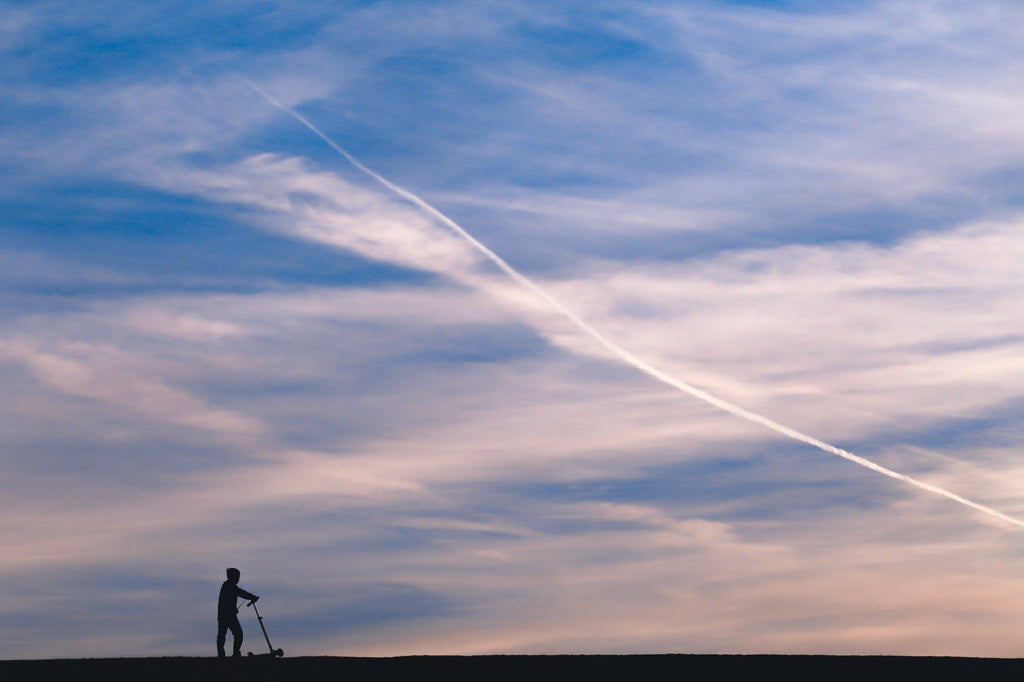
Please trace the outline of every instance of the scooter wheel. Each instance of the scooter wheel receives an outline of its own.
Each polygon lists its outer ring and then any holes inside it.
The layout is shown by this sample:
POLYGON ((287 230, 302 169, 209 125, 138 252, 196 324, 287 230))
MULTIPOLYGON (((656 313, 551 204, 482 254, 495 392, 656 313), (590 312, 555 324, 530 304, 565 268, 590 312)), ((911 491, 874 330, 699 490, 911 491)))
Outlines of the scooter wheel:
POLYGON ((283 657, 283 649, 279 648, 273 652, 276 657, 283 657))

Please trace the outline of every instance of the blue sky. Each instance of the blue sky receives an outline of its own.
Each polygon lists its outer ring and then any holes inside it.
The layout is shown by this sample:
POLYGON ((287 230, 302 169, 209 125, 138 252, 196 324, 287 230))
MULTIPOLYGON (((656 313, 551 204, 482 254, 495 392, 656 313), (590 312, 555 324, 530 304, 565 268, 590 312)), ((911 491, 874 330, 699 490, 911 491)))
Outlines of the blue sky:
POLYGON ((9 3, 0 8, 0 370, 3 533, 0 592, 0 658, 212 654, 214 599, 226 565, 241 568, 243 586, 261 595, 274 642, 292 654, 741 652, 1019 655, 1021 530, 720 412, 623 365, 433 218, 372 182, 319 139, 245 85, 247 78, 310 120, 375 171, 424 198, 617 343, 657 367, 735 404, 1011 515, 1024 517, 1024 469, 1020 466, 1024 365, 1021 12, 1013 3, 877 2, 873 3, 522 2, 204 3, 9 3))

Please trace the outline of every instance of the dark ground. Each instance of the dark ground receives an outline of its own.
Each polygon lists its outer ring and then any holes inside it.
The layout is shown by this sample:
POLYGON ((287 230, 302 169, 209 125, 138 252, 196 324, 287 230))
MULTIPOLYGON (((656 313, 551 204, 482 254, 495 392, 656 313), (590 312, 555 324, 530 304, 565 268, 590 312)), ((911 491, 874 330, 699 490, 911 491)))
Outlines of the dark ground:
POLYGON ((0 661, 0 679, 11 682, 30 679, 34 682, 93 680, 101 682, 140 681, 153 682, 258 681, 365 681, 396 680, 407 682, 438 678, 444 682, 504 680, 578 682, 595 678, 630 682, 657 679, 718 682, 723 678, 752 682, 779 677, 788 682, 811 680, 818 682, 837 682, 848 679, 861 682, 908 681, 961 676, 969 680, 1018 679, 1024 672, 1024 659, 1002 659, 935 657, 736 655, 677 655, 482 656, 456 657, 433 656, 382 658, 313 657, 224 659, 192 657, 92 659, 18 660, 0 661))

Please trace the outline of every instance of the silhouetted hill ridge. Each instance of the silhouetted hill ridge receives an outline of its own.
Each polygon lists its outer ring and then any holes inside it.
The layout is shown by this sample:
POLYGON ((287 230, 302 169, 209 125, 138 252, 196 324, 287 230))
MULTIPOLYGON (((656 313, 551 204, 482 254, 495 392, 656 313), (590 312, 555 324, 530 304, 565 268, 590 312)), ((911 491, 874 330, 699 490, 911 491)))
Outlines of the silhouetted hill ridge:
POLYGON ((0 673, 4 680, 62 681, 95 680, 104 682, 139 681, 163 682, 244 681, 252 682, 298 680, 415 680, 438 677, 446 682, 514 679, 534 682, 609 678, 631 682, 655 676, 727 676, 744 682, 779 676, 788 681, 808 680, 836 682, 847 679, 874 682, 925 678, 935 676, 965 675, 977 679, 1019 678, 1024 671, 1024 659, 1007 659, 947 657, 753 655, 652 654, 648 655, 559 655, 417 656, 386 658, 322 657, 218 659, 214 657, 180 657, 17 660, 0 661, 0 673))

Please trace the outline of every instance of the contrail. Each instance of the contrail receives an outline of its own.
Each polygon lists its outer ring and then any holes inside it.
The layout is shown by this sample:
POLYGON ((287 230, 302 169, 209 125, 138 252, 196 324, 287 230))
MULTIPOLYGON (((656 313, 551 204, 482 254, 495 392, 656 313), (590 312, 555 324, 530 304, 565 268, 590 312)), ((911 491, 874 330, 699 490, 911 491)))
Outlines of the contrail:
POLYGON ((415 194, 391 182, 363 164, 302 115, 282 103, 247 79, 243 79, 251 88, 274 105, 297 120, 358 169, 392 192, 413 204, 451 229, 511 278, 543 300, 582 331, 619 359, 653 378, 729 413, 767 428, 791 439, 805 443, 881 474, 943 497, 1013 525, 1024 528, 1023 521, 939 487, 893 470, 726 401, 676 378, 651 365, 608 338, 564 305, 531 279, 521 273, 450 218, 415 194))

